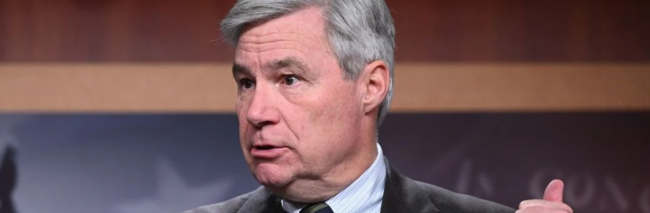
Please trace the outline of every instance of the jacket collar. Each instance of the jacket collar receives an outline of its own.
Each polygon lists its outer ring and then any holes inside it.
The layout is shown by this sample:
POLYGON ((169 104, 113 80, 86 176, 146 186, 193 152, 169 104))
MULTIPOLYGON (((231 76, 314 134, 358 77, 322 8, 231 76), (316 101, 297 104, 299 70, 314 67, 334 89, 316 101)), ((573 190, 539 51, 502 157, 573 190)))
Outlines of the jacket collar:
POLYGON ((273 213, 284 212, 280 204, 280 200, 281 198, 274 194, 268 189, 262 186, 250 193, 250 196, 246 199, 237 213, 273 213))
POLYGON ((398 172, 389 164, 386 158, 384 158, 387 168, 387 174, 383 199, 382 204, 381 213, 391 213, 395 212, 406 213, 437 213, 439 211, 430 199, 428 194, 419 186, 417 182, 412 180, 398 172))
MULTIPOLYGON (((419 186, 417 182, 408 178, 400 173, 388 163, 387 159, 384 158, 387 170, 387 174, 385 184, 384 195, 382 201, 381 213, 439 213, 439 211, 433 203, 428 194, 419 186)), ((238 213, 272 213, 283 212, 280 202, 281 198, 275 195, 269 190, 262 186, 250 194, 249 198, 244 203, 238 213)))

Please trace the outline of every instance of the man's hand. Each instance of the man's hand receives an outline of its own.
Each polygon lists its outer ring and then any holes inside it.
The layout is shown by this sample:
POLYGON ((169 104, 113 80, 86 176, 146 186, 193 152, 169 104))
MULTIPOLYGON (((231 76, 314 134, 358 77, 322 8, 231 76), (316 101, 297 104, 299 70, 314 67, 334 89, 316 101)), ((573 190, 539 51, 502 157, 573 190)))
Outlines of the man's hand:
POLYGON ((543 200, 541 199, 526 200, 521 202, 519 208, 515 213, 573 213, 573 209, 562 201, 564 184, 561 180, 556 179, 550 182, 545 191, 543 198, 543 200))

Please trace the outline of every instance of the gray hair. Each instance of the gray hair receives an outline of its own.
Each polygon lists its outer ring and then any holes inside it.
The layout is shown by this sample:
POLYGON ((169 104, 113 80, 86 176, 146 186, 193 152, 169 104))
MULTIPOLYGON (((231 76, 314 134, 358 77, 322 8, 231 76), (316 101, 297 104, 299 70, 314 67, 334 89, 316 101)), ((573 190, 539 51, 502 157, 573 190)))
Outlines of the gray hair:
POLYGON ((389 88, 386 96, 380 105, 377 124, 381 124, 387 112, 391 102, 393 90, 394 63, 395 35, 395 30, 389 9, 383 0, 238 0, 227 16, 221 23, 221 31, 225 39, 234 45, 238 42, 243 27, 251 23, 270 20, 308 7, 319 7, 324 9, 327 23, 326 30, 331 47, 338 59, 339 66, 343 69, 346 79, 356 80, 366 64, 376 60, 382 60, 388 65, 390 76, 389 88))

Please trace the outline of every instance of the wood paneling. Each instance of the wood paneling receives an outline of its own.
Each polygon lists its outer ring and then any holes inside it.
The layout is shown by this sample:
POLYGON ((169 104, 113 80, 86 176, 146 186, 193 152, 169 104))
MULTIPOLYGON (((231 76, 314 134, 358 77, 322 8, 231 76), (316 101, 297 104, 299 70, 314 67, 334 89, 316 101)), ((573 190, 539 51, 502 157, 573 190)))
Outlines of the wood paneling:
POLYGON ((542 1, 522 0, 452 1, 444 0, 420 0, 410 1, 388 0, 393 10, 398 34, 397 43, 398 47, 397 56, 398 60, 434 61, 648 61, 650 57, 650 41, 647 39, 650 35, 650 1, 626 0, 622 1, 606 0, 579 0, 575 1, 553 0, 542 1))
POLYGON ((232 5, 233 1, 195 0, 190 1, 124 0, 0 0, 0 54, 0 60, 5 61, 211 61, 221 59, 226 60, 232 54, 223 43, 213 41, 219 37, 219 21, 227 12, 232 5))
MULTIPOLYGON (((394 16, 398 32, 396 57, 398 61, 481 61, 520 62, 524 61, 545 62, 553 61, 622 62, 650 61, 650 2, 646 0, 550 0, 544 1, 522 0, 387 0, 394 16)), ((106 62, 125 61, 148 62, 167 61, 184 62, 231 61, 233 50, 221 42, 211 42, 219 37, 219 23, 235 1, 195 0, 190 1, 172 0, 0 0, 0 61, 27 62, 106 62)))
MULTIPOLYGON (((650 65, 646 64, 452 64, 405 63, 396 65, 395 92, 391 111, 404 112, 424 111, 431 112, 474 111, 601 111, 650 110, 650 65)), ((0 65, 0 111, 27 112, 233 112, 236 95, 236 87, 231 75, 229 64, 175 64, 153 63, 149 64, 8 64, 0 65)))
POLYGON ((16 64, 0 65, 0 109, 14 111, 65 111, 76 112, 91 111, 109 112, 113 111, 136 112, 169 112, 212 111, 219 112, 233 110, 236 93, 236 87, 230 70, 232 66, 223 64, 169 64, 158 63, 154 64, 44 64, 40 65, 26 64, 16 64))
POLYGON ((396 66, 395 91, 393 110, 398 111, 597 111, 620 110, 650 110, 650 65, 618 64, 446 64, 407 64, 396 66))

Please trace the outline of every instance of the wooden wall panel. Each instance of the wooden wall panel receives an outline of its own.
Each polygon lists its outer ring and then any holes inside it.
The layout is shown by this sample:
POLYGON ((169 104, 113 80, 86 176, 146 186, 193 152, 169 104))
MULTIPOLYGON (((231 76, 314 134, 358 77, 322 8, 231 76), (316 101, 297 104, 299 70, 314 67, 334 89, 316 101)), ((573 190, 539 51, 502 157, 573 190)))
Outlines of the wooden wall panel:
MULTIPOLYGON (((387 0, 394 16, 398 32, 396 57, 398 61, 489 61, 512 62, 533 61, 637 62, 650 60, 650 0, 549 0, 545 1, 523 0, 387 0)), ((173 61, 177 62, 194 61, 231 61, 233 50, 220 42, 210 42, 219 37, 218 24, 233 4, 234 0, 194 0, 190 1, 170 0, 0 0, 0 61, 27 62, 143 61, 148 62, 173 61)))
POLYGON ((650 43, 647 39, 650 33, 650 5, 650 1, 579 0, 575 1, 551 0, 544 1, 506 0, 471 1, 421 0, 409 1, 389 0, 395 13, 396 27, 398 31, 398 47, 397 58, 401 60, 434 61, 646 61, 650 59, 650 43))
POLYGON ((179 61, 210 61, 229 58, 232 53, 226 50, 224 43, 211 42, 219 37, 218 22, 232 6, 232 1, 197 0, 190 1, 124 0, 0 0, 0 53, 0 60, 5 61, 179 61))
MULTIPOLYGON (((479 111, 625 111, 650 110, 650 65, 646 64, 452 64, 404 63, 396 65, 395 92, 391 110, 401 112, 425 111, 430 112, 479 111)), ((236 87, 231 75, 229 64, 177 64, 153 63, 149 64, 10 64, 0 65, 0 111, 25 112, 233 112, 236 95, 236 87)))

